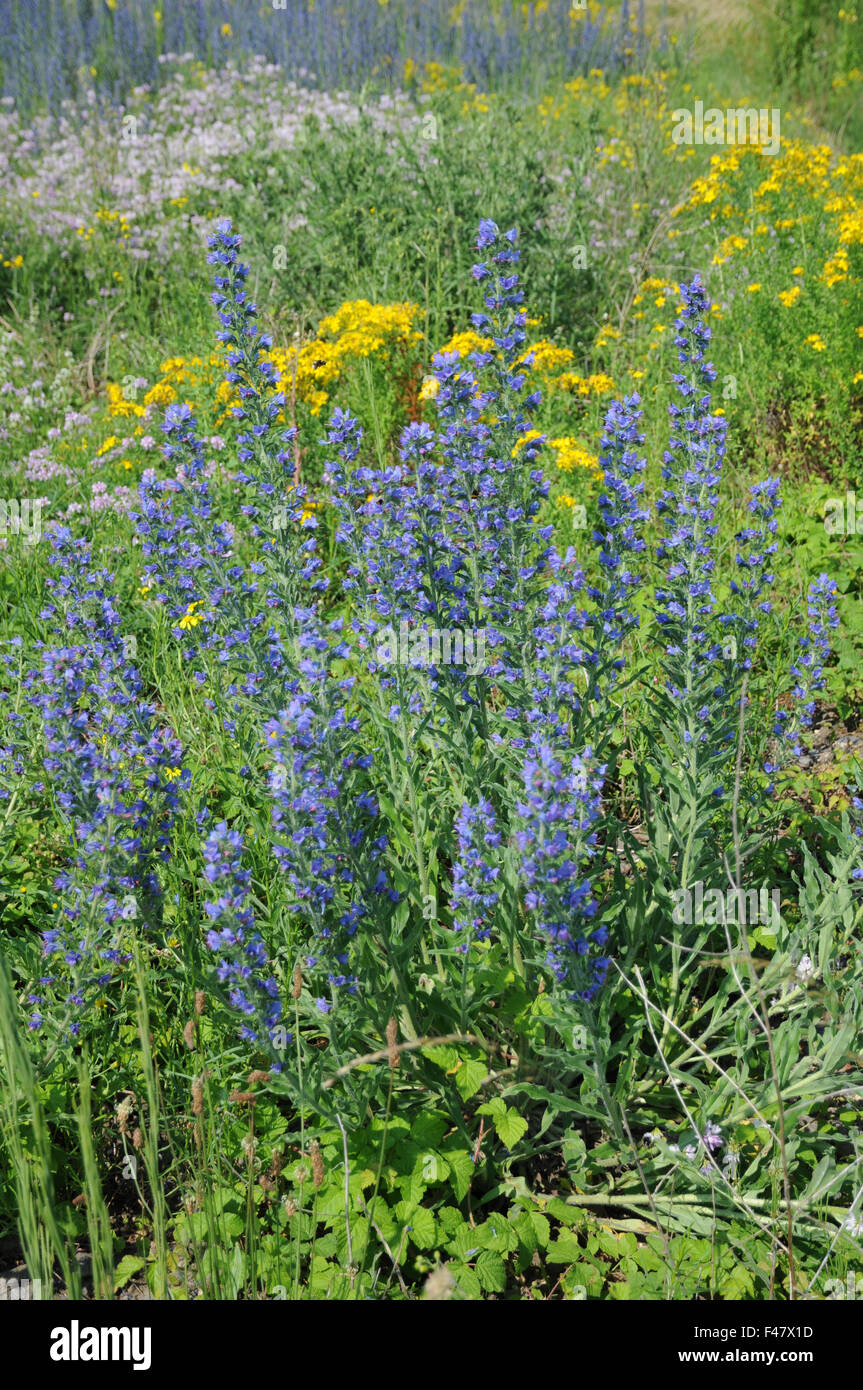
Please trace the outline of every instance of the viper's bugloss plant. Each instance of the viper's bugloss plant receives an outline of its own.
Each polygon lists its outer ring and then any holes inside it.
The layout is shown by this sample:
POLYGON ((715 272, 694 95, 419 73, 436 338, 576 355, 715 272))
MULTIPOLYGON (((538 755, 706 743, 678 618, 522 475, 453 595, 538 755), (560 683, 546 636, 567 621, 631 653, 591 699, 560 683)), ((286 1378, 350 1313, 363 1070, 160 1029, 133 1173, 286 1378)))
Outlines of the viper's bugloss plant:
MULTIPOLYGON (((476 806, 463 805, 458 814, 455 826, 458 852, 453 871, 451 906, 454 930, 473 934, 480 940, 486 940, 490 934, 488 923, 500 898, 499 884, 501 835, 497 828, 494 810, 490 802, 482 798, 476 806)), ((469 950, 469 942, 465 941, 456 948, 463 953, 469 950)))
MULTIPOLYGON (((633 393, 605 412, 596 523, 586 545, 559 551, 546 515, 549 487, 539 463, 544 437, 531 423, 542 401, 527 385, 529 360, 517 234, 482 220, 472 275, 484 302, 472 321, 489 350, 434 354, 430 417, 406 423, 390 451, 370 450, 360 418, 336 406, 327 425, 324 500, 335 516, 334 553, 325 578, 317 541, 321 505, 298 485, 284 405, 231 223, 220 222, 210 240, 219 328, 238 427, 240 514, 225 520, 191 408, 174 403, 164 416, 166 477, 144 475, 136 524, 143 551, 142 596, 163 609, 191 686, 234 744, 247 791, 247 818, 190 797, 212 979, 247 1048, 299 1096, 310 1037, 317 1069, 342 1063, 348 1046, 372 1051, 396 1015, 406 1035, 471 1028, 496 968, 553 998, 554 1020, 585 1019, 598 1048, 618 957, 632 963, 646 949, 673 1011, 687 989, 688 956, 710 935, 671 918, 670 895, 689 892, 732 847, 730 809, 740 716, 763 718, 757 656, 768 639, 780 493, 775 478, 754 485, 736 543, 729 598, 720 609, 715 544, 727 426, 711 404, 709 300, 699 277, 683 286, 669 446, 663 456, 658 548, 651 556, 643 402, 633 393), (636 842, 618 804, 627 719, 648 747, 655 775, 640 767, 638 801, 645 832, 636 842), (639 916, 620 868, 621 853, 644 881, 639 916), (293 1029, 296 1053, 274 1037, 307 999, 311 1006, 293 1029), (254 890, 260 872, 272 876, 259 914, 254 890), (659 650, 635 642, 645 631, 659 635, 659 650)), ((74 891, 99 917, 87 936, 74 917, 48 940, 68 975, 63 1006, 87 1009, 125 950, 114 920, 125 889, 136 895, 143 926, 158 921, 160 873, 169 845, 182 761, 125 660, 107 578, 80 568, 86 552, 65 532, 55 541, 64 569, 54 589, 74 611, 65 643, 46 647, 40 676, 52 787, 80 843, 74 891), (142 777, 149 795, 132 797, 142 777)), ((811 629, 793 669, 801 721, 810 720, 836 615, 825 578, 810 591, 811 629)), ((770 792, 759 764, 739 814, 770 792)), ((37 1012, 57 982, 32 991, 37 1012)))
POLYGON ((208 835, 203 845, 204 875, 212 895, 205 900, 204 908, 210 927, 207 933, 207 946, 218 956, 217 975, 220 983, 228 987, 228 1005, 242 1020, 239 1036, 270 1055, 270 1064, 274 1070, 280 1069, 280 1061, 272 1056, 276 1048, 275 1031, 281 1022, 282 1010, 277 982, 270 973, 267 952, 260 933, 256 930, 249 896, 251 872, 242 865, 243 838, 238 832, 230 830, 225 822, 219 822, 208 835))
POLYGON ((634 393, 620 402, 614 402, 606 414, 600 456, 604 486, 610 491, 601 493, 598 503, 603 527, 593 535, 600 548, 598 557, 602 573, 602 583, 589 589, 589 595, 597 605, 592 621, 596 663, 609 653, 613 658, 612 670, 616 673, 624 664, 620 653, 627 635, 639 622, 631 604, 643 577, 628 569, 632 560, 646 551, 646 542, 641 532, 651 513, 642 504, 645 488, 646 457, 638 452, 645 439, 640 429, 643 414, 639 394, 634 393))
POLYGON ((57 878, 56 924, 44 933, 43 943, 50 970, 32 996, 32 1028, 42 1028, 50 1013, 52 1025, 77 1037, 83 1020, 126 956, 123 942, 129 928, 153 933, 161 921, 161 891, 157 868, 169 855, 170 836, 181 790, 189 784, 178 739, 157 719, 155 707, 144 699, 140 676, 127 654, 110 574, 92 566, 89 544, 59 526, 51 532, 53 577, 48 581, 52 601, 41 615, 53 624, 55 644, 43 647, 41 671, 31 680, 32 697, 40 712, 44 734, 44 766, 73 847, 69 865, 57 878))
POLYGON ((829 632, 839 626, 838 612, 833 601, 837 594, 835 583, 830 576, 822 573, 810 584, 807 596, 807 632, 799 641, 799 654, 790 669, 795 681, 791 694, 796 704, 792 715, 785 710, 777 711, 774 727, 774 734, 789 743, 794 756, 801 755, 800 733, 811 726, 815 710, 814 694, 825 688, 824 665, 830 654, 829 632))
MULTIPOLYGON (((475 240, 473 350, 431 353, 427 389, 416 391, 413 349, 380 396, 374 366, 344 367, 314 462, 314 412, 281 389, 233 224, 220 220, 208 243, 229 416, 218 469, 191 404, 175 401, 164 411, 162 450, 140 481, 129 572, 102 570, 97 542, 52 527, 50 566, 27 554, 48 597, 29 614, 34 634, 0 657, 0 821, 31 844, 46 810, 56 833, 45 840, 54 895, 22 893, 9 914, 22 999, 0 974, 0 1048, 24 1076, 15 1031, 52 1099, 92 1073, 81 1123, 101 1107, 81 1175, 63 1172, 63 1185, 94 1200, 87 1225, 112 1290, 110 1241, 99 1236, 98 1165, 143 1156, 141 1219, 157 1250, 152 1287, 161 1297, 175 1276, 170 1246, 182 1251, 190 1295, 257 1296, 261 1287, 331 1292, 329 1260, 346 1296, 379 1296, 390 1276, 406 1291, 429 1251, 459 1262, 458 1288, 504 1292, 512 1266, 528 1281, 554 1210, 533 1210, 536 1179, 567 1170, 567 1206, 613 1200, 673 1235, 750 1208, 763 1229, 834 1213, 822 1182, 856 1184, 852 1164, 798 1182, 790 1121, 860 1081, 843 1073, 863 1021, 855 959, 863 881, 861 825, 842 809, 815 847, 797 833, 804 733, 821 715, 836 616, 834 584, 823 574, 808 589, 808 628, 792 643, 796 611, 777 590, 783 504, 777 477, 753 482, 732 511, 722 492, 728 430, 711 396, 710 301, 699 276, 681 287, 668 449, 651 459, 649 405, 631 393, 606 408, 586 525, 557 544, 543 430, 567 410, 565 394, 536 392, 517 234, 483 218, 475 240), (102 1065, 114 1036, 132 1039, 132 1066, 102 1065), (115 1107, 121 1144, 101 1143, 105 1106, 115 1107)), ((23 1097, 0 1087, 0 1143, 14 1128, 23 1097)), ((785 1270, 794 1235, 782 1228, 769 1268, 785 1270)), ((15 1151, 25 1173, 30 1134, 15 1151)))
POLYGON ((777 517, 782 505, 779 479, 772 478, 751 486, 748 510, 755 523, 739 531, 735 539, 742 548, 734 555, 738 575, 730 581, 731 590, 738 602, 738 613, 726 619, 735 640, 730 655, 743 671, 751 671, 756 644, 760 615, 768 615, 772 610, 771 601, 763 595, 773 584, 772 560, 777 548, 775 537, 778 526, 777 517))
POLYGON ((584 863, 592 856, 596 842, 595 823, 599 814, 605 767, 591 767, 591 750, 565 761, 546 745, 540 745, 535 756, 526 758, 523 770, 523 799, 515 806, 521 827, 516 836, 525 888, 525 905, 538 931, 551 942, 545 960, 572 1000, 592 1000, 604 981, 610 962, 602 952, 609 936, 607 925, 588 926, 599 910, 584 863))
POLYGON ((266 355, 272 345, 271 335, 262 332, 257 322, 257 306, 250 300, 246 284, 250 268, 238 259, 241 240, 228 219, 222 219, 209 239, 208 263, 217 266, 211 298, 217 310, 220 326, 216 339, 226 348, 227 373, 224 379, 238 394, 241 403, 233 407, 232 414, 243 426, 237 437, 240 482, 247 483, 256 499, 242 508, 252 521, 251 534, 260 541, 272 586, 267 596, 267 606, 284 606, 288 623, 302 592, 325 590, 327 579, 318 575, 321 565, 314 542, 314 516, 310 516, 311 527, 304 526, 306 492, 293 475, 293 456, 283 447, 296 437, 296 427, 278 428, 286 401, 278 386, 275 366, 266 355))
MULTIPOLYGON (((380 861, 388 839, 382 831, 377 797, 369 790, 365 774, 372 764, 372 755, 359 750, 360 720, 349 709, 353 678, 335 679, 321 661, 317 645, 307 639, 308 654, 301 663, 305 687, 296 691, 289 705, 264 727, 267 743, 276 760, 269 779, 273 800, 274 855, 291 891, 291 912, 301 915, 308 934, 305 968, 313 977, 323 971, 331 991, 357 989, 356 977, 351 974, 348 944, 367 919, 374 919, 374 900, 396 897, 380 861)), ((337 660, 349 650, 341 641, 332 648, 322 639, 319 645, 328 660, 337 660)), ((328 1011, 334 1002, 320 995, 320 1008, 328 1011)), ((343 624, 337 618, 331 625, 338 635, 343 624)))
POLYGON ((664 534, 656 558, 666 567, 666 581, 656 589, 656 618, 664 638, 666 661, 666 688, 680 707, 685 740, 707 742, 709 731, 699 726, 711 718, 708 704, 696 710, 716 677, 713 667, 722 652, 712 621, 716 604, 711 581, 715 563, 712 543, 718 528, 716 512, 727 428, 725 418, 712 413, 709 388, 717 373, 704 355, 712 333, 705 319, 711 305, 698 276, 690 285, 681 285, 683 304, 675 341, 682 370, 672 377, 685 404, 668 407, 673 429, 661 474, 668 484, 657 501, 657 511, 664 524, 664 534))

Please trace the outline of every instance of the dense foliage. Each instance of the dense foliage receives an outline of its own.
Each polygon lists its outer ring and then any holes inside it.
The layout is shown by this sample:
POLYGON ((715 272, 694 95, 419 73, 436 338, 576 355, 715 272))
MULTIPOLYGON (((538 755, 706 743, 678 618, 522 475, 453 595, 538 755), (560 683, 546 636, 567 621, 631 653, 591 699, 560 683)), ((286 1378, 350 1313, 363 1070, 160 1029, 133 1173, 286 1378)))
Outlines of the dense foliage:
POLYGON ((21 6, 2 4, 6 189, 0 207, 2 563, 0 846, 0 1217, 44 1291, 86 1288, 104 1299, 136 1285, 160 1298, 821 1298, 860 1253, 862 813, 856 735, 863 552, 854 538, 861 424, 863 166, 823 108, 783 106, 781 147, 673 145, 674 109, 715 91, 677 35, 596 7, 434 5, 360 4, 294 6, 280 31, 278 7, 85 5, 47 7, 66 64, 31 63, 21 6), (570 45, 554 52, 547 26, 563 23, 570 45))

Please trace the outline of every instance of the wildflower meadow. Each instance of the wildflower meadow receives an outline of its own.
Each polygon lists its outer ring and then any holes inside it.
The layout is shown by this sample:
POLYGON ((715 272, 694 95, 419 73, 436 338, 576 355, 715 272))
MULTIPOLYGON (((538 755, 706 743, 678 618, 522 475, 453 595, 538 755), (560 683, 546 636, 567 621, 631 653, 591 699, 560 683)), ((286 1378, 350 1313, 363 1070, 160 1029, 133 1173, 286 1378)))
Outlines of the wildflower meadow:
POLYGON ((0 0, 0 1303, 51 1305, 41 1362, 119 1359, 159 1369, 156 1303, 231 1302, 239 1331, 247 1302, 569 1301, 603 1303, 605 1336, 629 1325, 620 1304, 665 1304, 668 1367, 720 1341, 722 1360, 822 1360, 817 1305, 863 1298, 863 15, 827 0, 731 0, 719 5, 474 0, 0 0))

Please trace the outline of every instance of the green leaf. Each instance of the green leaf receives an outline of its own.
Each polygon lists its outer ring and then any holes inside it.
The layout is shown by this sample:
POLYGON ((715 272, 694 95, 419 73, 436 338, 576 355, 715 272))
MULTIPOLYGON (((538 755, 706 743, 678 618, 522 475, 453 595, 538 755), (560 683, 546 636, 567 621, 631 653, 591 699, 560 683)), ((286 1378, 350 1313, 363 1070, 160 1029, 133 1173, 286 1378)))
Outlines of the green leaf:
POLYGON ((482 1289, 492 1292, 503 1292, 506 1286, 506 1270, 504 1262, 500 1255, 496 1251, 485 1250, 476 1258, 475 1271, 482 1289))
POLYGON ((567 1204, 562 1198, 553 1197, 544 1206, 545 1212, 568 1226, 574 1226, 580 1222, 581 1214, 577 1207, 567 1204))
POLYGON ((494 1119, 495 1128, 501 1140, 510 1151, 525 1134, 528 1128, 528 1123, 513 1107, 506 1109, 503 1115, 494 1119))
POLYGON ((479 1279, 472 1269, 463 1264, 451 1263, 448 1267, 455 1280, 457 1288, 463 1297, 472 1300, 481 1298, 482 1291, 479 1279))
POLYGON ((450 1167, 451 1184, 454 1192, 459 1201, 463 1200, 467 1194, 475 1171, 470 1151, 444 1149, 444 1155, 450 1167))
POLYGON ((510 1222, 500 1216, 494 1215, 483 1222, 476 1229, 477 1243, 488 1249, 496 1250, 503 1253, 513 1250, 517 1247, 518 1238, 510 1222))
POLYGON ((239 1291, 243 1284, 245 1276, 245 1256, 241 1246, 238 1243, 234 1248, 230 1266, 230 1273, 235 1292, 239 1291))
POLYGON ((114 1285, 115 1291, 122 1289, 136 1273, 142 1269, 146 1262, 144 1258, 126 1254, 119 1262, 114 1273, 114 1285))
POLYGON ((453 1206, 446 1206, 439 1209, 437 1213, 437 1219, 440 1225, 450 1238, 458 1231, 467 1224, 458 1209, 453 1206))
POLYGON ((564 1229, 556 1240, 549 1242, 546 1253, 546 1258, 549 1264, 562 1264, 569 1265, 580 1259, 583 1254, 583 1249, 576 1235, 571 1231, 564 1229))
POLYGON ((452 1072, 459 1062, 458 1052, 454 1047, 445 1045, 436 1045, 424 1049, 424 1055, 437 1066, 448 1072, 452 1072))
POLYGON ((413 1245, 420 1250, 426 1250, 435 1248, 437 1241, 437 1233, 435 1220, 431 1212, 426 1208, 419 1206, 411 1214, 407 1223, 409 1227, 408 1236, 413 1245))
POLYGON ((535 1212, 525 1213, 533 1229, 538 1246, 543 1249, 547 1246, 550 1236, 550 1224, 546 1217, 539 1213, 535 1212))
POLYGON ((466 1223, 455 1234, 452 1244, 453 1251, 461 1259, 465 1261, 473 1258, 481 1251, 483 1243, 474 1229, 466 1223))
POLYGON ((751 1299, 755 1294, 755 1282, 752 1274, 744 1265, 736 1264, 728 1276, 719 1283, 719 1290, 723 1299, 739 1301, 751 1299))
POLYGON ((465 1058, 455 1074, 456 1085, 463 1099, 467 1100, 477 1092, 488 1074, 488 1069, 486 1063, 478 1059, 465 1058))
POLYGON ((436 1149, 450 1125, 446 1116, 436 1111, 426 1111, 417 1116, 411 1127, 411 1137, 416 1145, 422 1150, 427 1151, 436 1149))

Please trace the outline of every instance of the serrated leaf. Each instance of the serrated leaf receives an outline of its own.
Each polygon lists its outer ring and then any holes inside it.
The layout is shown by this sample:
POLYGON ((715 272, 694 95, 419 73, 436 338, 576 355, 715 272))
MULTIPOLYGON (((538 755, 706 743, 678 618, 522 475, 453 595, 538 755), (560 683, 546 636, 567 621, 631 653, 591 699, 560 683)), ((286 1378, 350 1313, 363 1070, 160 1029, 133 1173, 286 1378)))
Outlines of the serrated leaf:
POLYGON ((466 1150, 453 1150, 445 1149, 443 1153, 450 1167, 451 1184, 454 1192, 459 1201, 463 1200, 469 1189, 475 1171, 471 1153, 466 1150))
POLYGON ((494 1125, 497 1133, 501 1140, 508 1149, 512 1149, 526 1133, 528 1128, 528 1123, 514 1108, 509 1107, 502 1116, 495 1116, 494 1125))
POLYGON ((482 1289, 491 1292, 503 1292, 506 1286, 506 1269, 502 1257, 496 1251, 485 1250, 477 1258, 474 1269, 482 1289))
POLYGON ((146 1262, 144 1258, 126 1254, 119 1262, 114 1271, 114 1287, 116 1291, 123 1288, 135 1274, 143 1268, 146 1262))
POLYGON ((455 1075, 456 1086, 463 1099, 467 1100, 478 1091, 488 1073, 488 1069, 486 1063, 478 1059, 467 1058, 463 1060, 455 1075))
POLYGON ((424 1049, 424 1055, 436 1065, 447 1072, 451 1072, 459 1061, 458 1052, 453 1046, 436 1045, 424 1049))
POLYGON ((555 1240, 549 1242, 546 1251, 546 1258, 549 1264, 563 1264, 568 1265, 573 1263, 582 1257, 583 1249, 574 1232, 564 1229, 555 1240))
POLYGON ((437 1229, 433 1214, 426 1208, 419 1205, 411 1215, 408 1222, 408 1238, 417 1249, 426 1250, 434 1248, 437 1241, 437 1229))
POLYGON ((450 1124, 446 1116, 436 1111, 428 1111, 420 1114, 414 1119, 411 1125, 411 1138, 418 1147, 423 1150, 435 1150, 446 1132, 450 1124))
POLYGON ((473 1270, 462 1264, 460 1265, 450 1264, 448 1267, 455 1281, 458 1290, 462 1297, 472 1300, 481 1298, 482 1290, 479 1279, 473 1270))

